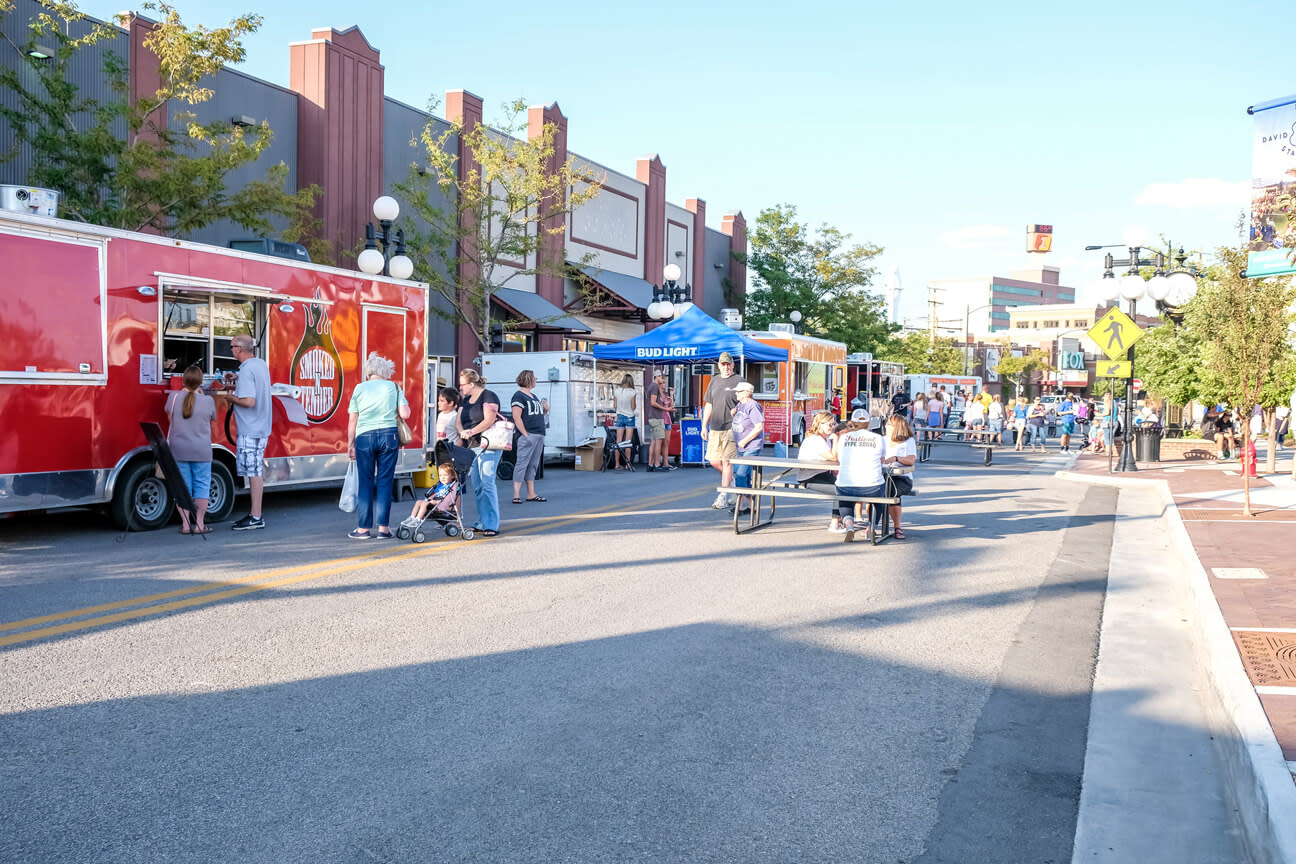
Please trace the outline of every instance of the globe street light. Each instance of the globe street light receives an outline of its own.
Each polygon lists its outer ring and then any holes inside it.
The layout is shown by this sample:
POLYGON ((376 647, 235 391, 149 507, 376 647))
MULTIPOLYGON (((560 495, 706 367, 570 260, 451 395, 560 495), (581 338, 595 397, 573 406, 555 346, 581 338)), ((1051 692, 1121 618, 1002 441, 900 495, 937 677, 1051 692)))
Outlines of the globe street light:
POLYGON ((361 271, 370 275, 382 275, 400 279, 408 279, 413 273, 413 262, 406 254, 403 230, 391 231, 391 227, 399 214, 399 203, 391 196, 381 196, 374 201, 372 211, 380 226, 381 233, 376 232, 373 223, 366 223, 366 246, 357 259, 357 266, 361 271))
POLYGON ((789 314, 789 319, 793 326, 793 332, 799 332, 799 325, 803 317, 801 312, 798 310, 792 310, 789 314))
POLYGON ((652 301, 646 310, 649 318, 656 320, 664 320, 683 314, 691 304, 691 286, 680 282, 682 271, 678 265, 671 263, 663 267, 663 283, 661 287, 653 286, 652 301))
MULTIPOLYGON (((1134 319, 1138 300, 1146 295, 1156 303, 1158 310, 1175 322, 1182 316, 1180 308, 1188 302, 1196 291, 1196 271, 1183 267, 1187 257, 1181 247, 1173 257, 1175 269, 1167 268, 1168 256, 1159 251, 1145 250, 1153 253, 1151 260, 1141 258, 1147 231, 1140 226, 1131 226, 1126 229, 1124 246, 1128 249, 1128 258, 1116 261, 1110 253, 1105 253, 1103 278, 1092 287, 1101 298, 1114 304, 1124 297, 1129 303, 1129 316, 1134 319), (1155 267, 1153 278, 1145 281, 1140 274, 1139 267, 1155 267), (1117 267, 1127 267, 1127 272, 1118 278, 1113 271, 1117 267)), ((1135 349, 1132 345, 1126 350, 1131 369, 1126 381, 1123 442, 1124 446, 1115 471, 1138 471, 1132 447, 1133 393, 1135 349)), ((1086 246, 1086 251, 1118 247, 1123 244, 1086 246)))

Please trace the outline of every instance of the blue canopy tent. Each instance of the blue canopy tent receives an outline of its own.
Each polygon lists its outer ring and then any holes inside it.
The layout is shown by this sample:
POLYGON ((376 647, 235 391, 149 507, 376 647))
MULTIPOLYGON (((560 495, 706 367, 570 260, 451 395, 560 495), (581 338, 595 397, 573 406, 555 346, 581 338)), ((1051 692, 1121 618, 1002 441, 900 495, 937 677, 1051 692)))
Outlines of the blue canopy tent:
POLYGON ((775 362, 787 360, 789 355, 786 350, 769 346, 741 334, 713 319, 696 306, 691 306, 683 313, 665 325, 623 342, 607 345, 595 346, 592 353, 596 359, 661 365, 690 363, 718 358, 720 354, 727 351, 739 362, 775 362))

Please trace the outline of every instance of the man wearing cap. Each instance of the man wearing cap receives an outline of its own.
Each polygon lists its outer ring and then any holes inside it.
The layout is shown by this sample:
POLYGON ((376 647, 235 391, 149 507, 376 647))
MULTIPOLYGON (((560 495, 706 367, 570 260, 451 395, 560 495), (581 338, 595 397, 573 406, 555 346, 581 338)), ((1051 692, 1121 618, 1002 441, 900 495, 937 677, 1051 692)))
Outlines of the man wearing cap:
MULTIPOLYGON (((746 380, 742 380, 736 385, 735 394, 738 400, 733 412, 731 427, 735 445, 738 455, 745 456, 759 455, 763 447, 763 416, 759 406, 753 397, 754 385, 746 380)), ((738 465, 733 468, 734 481, 736 486, 744 488, 751 488, 752 465, 738 465)), ((746 499, 741 499, 738 503, 739 509, 745 511, 750 502, 746 499)))
MULTIPOLYGON (((706 391, 701 425, 703 438, 707 443, 706 460, 722 474, 722 485, 731 486, 733 482, 733 469, 731 461, 737 454, 732 429, 733 410, 737 402, 736 389, 741 380, 735 372, 733 357, 727 350, 718 357, 719 374, 712 378, 706 391)), ((712 505, 713 509, 725 509, 729 506, 728 495, 720 492, 712 505)))

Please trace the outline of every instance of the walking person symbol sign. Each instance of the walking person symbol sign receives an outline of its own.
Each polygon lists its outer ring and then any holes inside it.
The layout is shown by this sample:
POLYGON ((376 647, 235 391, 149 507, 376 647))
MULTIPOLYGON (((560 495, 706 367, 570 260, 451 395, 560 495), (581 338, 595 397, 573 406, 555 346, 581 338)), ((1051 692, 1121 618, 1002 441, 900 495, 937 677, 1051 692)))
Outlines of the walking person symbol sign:
POLYGON ((1126 356, 1128 350, 1145 334, 1130 318, 1117 307, 1113 306, 1086 334, 1111 360, 1123 360, 1126 356))

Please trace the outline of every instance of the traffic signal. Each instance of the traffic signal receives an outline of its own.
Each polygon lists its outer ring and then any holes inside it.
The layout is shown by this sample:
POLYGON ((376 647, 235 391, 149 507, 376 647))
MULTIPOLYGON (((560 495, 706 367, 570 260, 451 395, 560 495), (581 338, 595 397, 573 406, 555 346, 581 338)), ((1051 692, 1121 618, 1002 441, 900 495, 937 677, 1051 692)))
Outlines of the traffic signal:
POLYGON ((504 327, 502 323, 497 322, 491 324, 490 329, 489 351, 492 353, 502 353, 504 350, 504 327))

